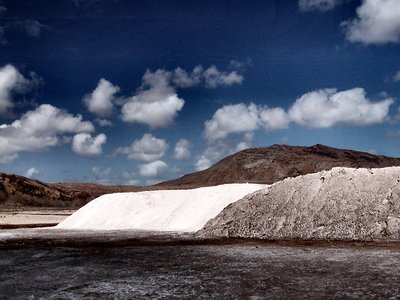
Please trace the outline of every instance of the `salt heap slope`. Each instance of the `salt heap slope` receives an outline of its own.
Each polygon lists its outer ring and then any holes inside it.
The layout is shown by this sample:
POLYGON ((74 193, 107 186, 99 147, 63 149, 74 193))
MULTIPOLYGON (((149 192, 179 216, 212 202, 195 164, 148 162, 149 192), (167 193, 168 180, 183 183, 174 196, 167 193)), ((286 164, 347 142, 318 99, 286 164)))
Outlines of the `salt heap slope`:
POLYGON ((234 203, 226 208, 215 218, 209 221, 200 233, 209 237, 236 237, 270 239, 308 239, 343 240, 368 240, 379 239, 400 240, 400 167, 390 167, 381 169, 366 169, 334 168, 330 170, 283 180, 265 188, 234 203))
POLYGON ((228 184, 224 185, 186 190, 163 190, 132 193, 119 193, 104 195, 92 201, 77 211, 55 227, 59 229, 98 230, 124 230, 128 229, 137 230, 166 231, 193 232, 200 230, 208 220, 215 217, 219 213, 229 204, 242 198, 246 195, 265 187, 265 185, 251 184, 228 184))

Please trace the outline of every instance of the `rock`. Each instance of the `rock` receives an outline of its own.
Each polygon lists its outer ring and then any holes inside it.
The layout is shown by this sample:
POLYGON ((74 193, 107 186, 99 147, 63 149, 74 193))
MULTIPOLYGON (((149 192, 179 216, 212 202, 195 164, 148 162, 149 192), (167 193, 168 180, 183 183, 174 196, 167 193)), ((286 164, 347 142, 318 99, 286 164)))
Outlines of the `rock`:
POLYGON ((208 237, 231 237, 273 239, 316 239, 339 240, 364 240, 383 239, 396 240, 400 239, 400 166, 378 169, 369 169, 333 168, 332 170, 286 179, 254 193, 228 206, 216 217, 208 222, 198 234, 208 237))

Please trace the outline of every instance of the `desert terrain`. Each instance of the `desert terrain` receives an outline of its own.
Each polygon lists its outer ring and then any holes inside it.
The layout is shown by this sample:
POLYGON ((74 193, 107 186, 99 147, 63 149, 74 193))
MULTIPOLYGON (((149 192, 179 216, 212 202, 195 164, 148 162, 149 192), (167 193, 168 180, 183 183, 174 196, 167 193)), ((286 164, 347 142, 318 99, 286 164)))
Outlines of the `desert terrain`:
MULTIPOLYGON (((161 190, 192 189, 203 187, 237 183, 252 183, 266 185, 282 182, 285 178, 294 178, 299 177, 298 182, 303 182, 302 176, 338 167, 361 168, 381 168, 393 166, 400 166, 400 159, 376 155, 358 151, 337 149, 321 145, 307 147, 280 145, 273 145, 269 147, 248 149, 227 157, 206 170, 186 175, 180 178, 151 186, 110 186, 91 183, 45 183, 20 176, 0 173, 0 229, 12 228, 53 226, 61 222, 77 210, 94 199, 107 194, 140 192, 161 190)), ((115 195, 110 205, 116 207, 119 196, 115 195)), ((205 196, 204 205, 209 205, 209 197, 205 196)), ((234 197, 229 201, 240 200, 234 197)))

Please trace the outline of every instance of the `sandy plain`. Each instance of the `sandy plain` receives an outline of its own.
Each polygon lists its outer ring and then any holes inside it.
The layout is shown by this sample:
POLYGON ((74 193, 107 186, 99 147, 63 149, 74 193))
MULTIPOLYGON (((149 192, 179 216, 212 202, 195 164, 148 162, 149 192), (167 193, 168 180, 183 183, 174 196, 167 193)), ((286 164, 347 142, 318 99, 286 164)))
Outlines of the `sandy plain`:
POLYGON ((75 212, 75 210, 67 209, 53 208, 49 208, 26 207, 22 208, 0 208, 0 229, 26 228, 41 227, 55 226, 62 221, 75 212))

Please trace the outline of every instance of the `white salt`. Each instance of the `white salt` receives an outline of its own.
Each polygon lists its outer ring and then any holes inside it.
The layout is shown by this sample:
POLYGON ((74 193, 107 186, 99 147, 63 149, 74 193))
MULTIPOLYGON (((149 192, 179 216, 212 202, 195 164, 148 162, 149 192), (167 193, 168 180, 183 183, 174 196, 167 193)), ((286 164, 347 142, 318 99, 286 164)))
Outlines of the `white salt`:
POLYGON ((77 211, 55 227, 59 229, 92 230, 124 230, 128 229, 137 230, 166 231, 193 232, 200 230, 206 222, 219 214, 225 207, 251 193, 265 187, 265 185, 251 184, 227 184, 223 185, 186 190, 164 190, 129 193, 117 193, 104 195, 92 201, 77 211))

